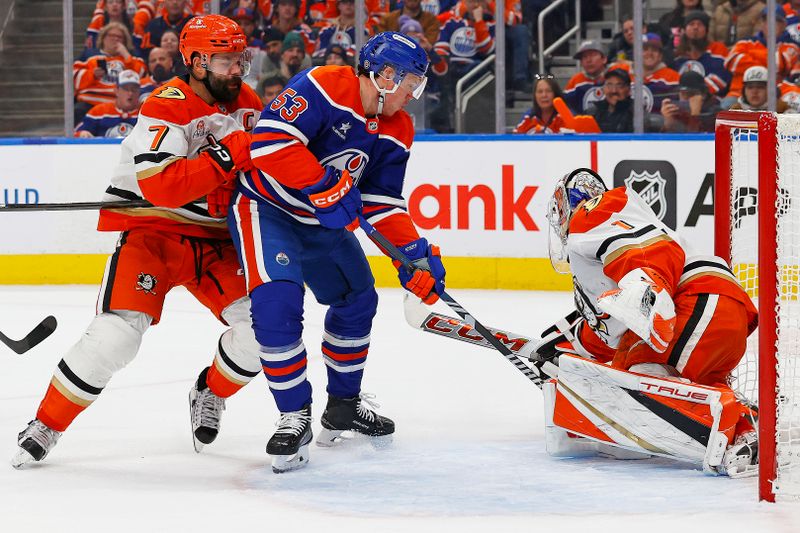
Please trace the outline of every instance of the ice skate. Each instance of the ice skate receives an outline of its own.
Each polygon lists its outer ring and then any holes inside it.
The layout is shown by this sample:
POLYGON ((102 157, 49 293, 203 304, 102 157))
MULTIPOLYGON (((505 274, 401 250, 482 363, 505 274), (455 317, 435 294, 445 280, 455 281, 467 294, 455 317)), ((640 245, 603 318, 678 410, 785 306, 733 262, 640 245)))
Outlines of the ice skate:
POLYGON ((330 447, 348 438, 347 432, 372 437, 373 445, 382 446, 391 443, 395 427, 394 422, 389 418, 379 415, 370 408, 379 408, 378 404, 373 401, 374 395, 370 394, 362 394, 353 398, 343 399, 330 396, 325 410, 321 419, 322 430, 317 440, 317 446, 330 447))
POLYGON ((27 428, 18 434, 18 439, 19 449, 11 461, 11 464, 14 468, 19 469, 32 462, 38 462, 43 460, 55 445, 62 433, 49 428, 36 418, 29 423, 27 428))
POLYGON ((189 395, 190 411, 190 418, 195 452, 200 453, 204 446, 213 442, 216 438, 220 429, 222 412, 225 408, 225 399, 214 394, 207 386, 206 379, 208 368, 206 368, 200 374, 189 395))
POLYGON ((748 477, 757 475, 758 471, 758 434, 754 431, 750 431, 736 437, 733 442, 724 453, 722 461, 717 470, 721 474, 736 478, 741 477, 748 477))
POLYGON ((266 451, 272 458, 272 468, 274 473, 282 473, 303 467, 308 463, 309 457, 308 446, 313 437, 311 426, 311 410, 309 405, 298 411, 281 413, 281 417, 276 423, 277 429, 268 442, 266 451))

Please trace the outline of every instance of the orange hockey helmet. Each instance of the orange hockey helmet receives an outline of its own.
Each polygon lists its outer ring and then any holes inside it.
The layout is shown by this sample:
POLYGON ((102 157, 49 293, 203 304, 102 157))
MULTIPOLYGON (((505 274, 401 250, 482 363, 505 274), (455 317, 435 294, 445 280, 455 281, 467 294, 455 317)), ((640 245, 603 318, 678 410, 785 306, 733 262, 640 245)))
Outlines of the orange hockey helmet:
POLYGON ((243 77, 249 70, 249 56, 247 49, 247 39, 242 30, 236 22, 224 16, 212 14, 192 18, 181 31, 179 48, 185 65, 191 65, 191 58, 194 53, 200 54, 202 63, 205 68, 211 70, 211 58, 213 54, 242 53, 241 67, 243 77))

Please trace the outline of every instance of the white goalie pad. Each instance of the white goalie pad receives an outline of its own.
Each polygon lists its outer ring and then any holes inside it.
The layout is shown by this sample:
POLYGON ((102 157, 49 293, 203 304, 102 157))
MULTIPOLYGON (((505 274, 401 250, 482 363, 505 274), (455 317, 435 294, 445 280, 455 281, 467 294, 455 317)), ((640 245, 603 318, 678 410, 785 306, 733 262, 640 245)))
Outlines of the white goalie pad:
MULTIPOLYGON (((617 447, 641 454, 661 456, 702 465, 705 471, 716 474, 728 444, 728 437, 719 429, 723 407, 722 393, 718 389, 683 382, 679 380, 648 376, 614 369, 608 366, 565 354, 561 358, 553 411, 552 424, 567 431, 601 443, 607 446, 617 447), (691 409, 693 416, 685 414, 691 409)), ((723 401, 735 402, 732 394, 723 401)))

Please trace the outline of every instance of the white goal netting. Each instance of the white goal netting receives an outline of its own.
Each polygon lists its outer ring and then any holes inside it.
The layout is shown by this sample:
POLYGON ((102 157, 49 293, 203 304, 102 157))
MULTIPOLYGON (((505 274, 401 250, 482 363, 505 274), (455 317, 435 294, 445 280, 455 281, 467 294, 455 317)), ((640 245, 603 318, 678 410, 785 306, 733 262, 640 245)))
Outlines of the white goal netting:
POLYGON ((749 337, 747 353, 732 376, 732 387, 752 404, 757 405, 759 387, 775 388, 777 421, 774 435, 761 435, 760 439, 774 438, 776 443, 777 473, 772 489, 776 496, 798 498, 800 492, 800 117, 779 115, 777 121, 777 161, 759 161, 758 130, 754 127, 731 128, 730 168, 731 172, 730 209, 730 235, 731 265, 742 285, 758 307, 759 293, 759 246, 769 246, 777 250, 777 296, 773 305, 762 305, 758 312, 774 314, 775 318, 776 344, 772 353, 759 353, 759 330, 749 337), (770 175, 768 165, 777 165, 777 182, 773 184, 777 198, 774 206, 759 203, 759 162, 763 175, 770 175), (761 208, 771 211, 770 222, 778 231, 774 243, 764 239, 764 231, 759 229, 758 213, 761 208), (759 360, 764 364, 776 365, 777 383, 759 382, 759 360))

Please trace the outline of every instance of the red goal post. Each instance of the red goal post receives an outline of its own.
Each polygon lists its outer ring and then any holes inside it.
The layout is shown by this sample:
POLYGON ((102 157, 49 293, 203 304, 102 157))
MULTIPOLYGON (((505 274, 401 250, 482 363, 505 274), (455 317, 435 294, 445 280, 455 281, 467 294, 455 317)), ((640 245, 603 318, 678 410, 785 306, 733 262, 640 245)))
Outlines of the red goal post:
POLYGON ((775 501, 776 496, 800 498, 800 280, 800 144, 800 117, 763 112, 726 111, 718 114, 715 131, 715 253, 728 260, 740 281, 759 309, 759 328, 748 340, 747 353, 733 374, 731 384, 736 392, 758 406, 759 456, 759 496, 761 500, 775 501))

